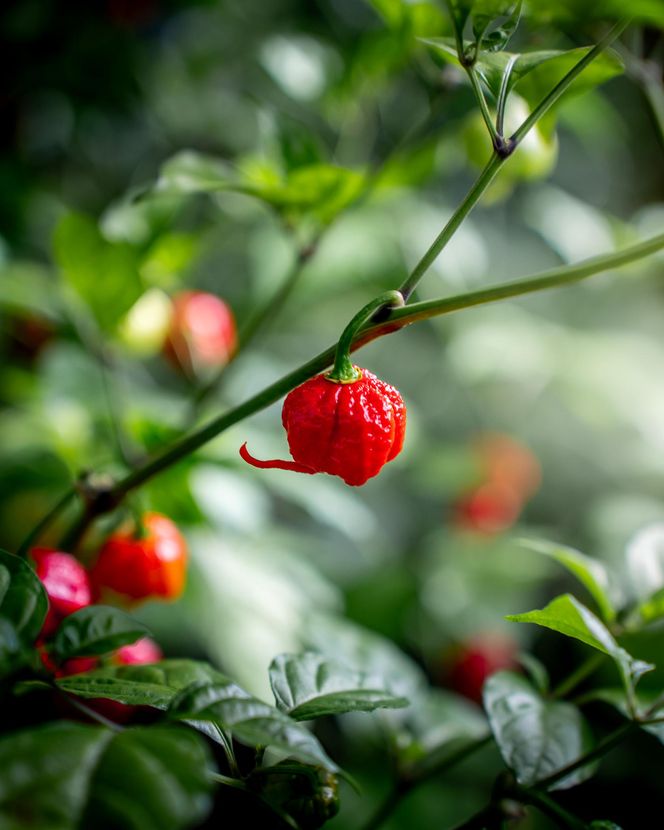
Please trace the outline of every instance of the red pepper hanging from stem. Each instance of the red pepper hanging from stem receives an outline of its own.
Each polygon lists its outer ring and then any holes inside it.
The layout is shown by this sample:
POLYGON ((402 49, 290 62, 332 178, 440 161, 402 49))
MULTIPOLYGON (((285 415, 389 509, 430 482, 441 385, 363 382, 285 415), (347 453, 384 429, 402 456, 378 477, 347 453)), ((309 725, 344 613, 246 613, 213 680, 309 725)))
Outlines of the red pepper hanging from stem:
POLYGON ((351 364, 350 351, 353 340, 362 326, 379 308, 403 306, 403 297, 398 291, 390 291, 368 304, 349 322, 339 341, 333 368, 329 373, 317 375, 290 392, 284 401, 282 417, 293 461, 279 460, 260 461, 249 454, 245 443, 239 453, 246 462, 263 469, 275 468, 310 474, 321 472, 339 476, 349 485, 359 486, 378 473, 383 466, 401 451, 405 434, 406 408, 399 392, 368 371, 351 364))

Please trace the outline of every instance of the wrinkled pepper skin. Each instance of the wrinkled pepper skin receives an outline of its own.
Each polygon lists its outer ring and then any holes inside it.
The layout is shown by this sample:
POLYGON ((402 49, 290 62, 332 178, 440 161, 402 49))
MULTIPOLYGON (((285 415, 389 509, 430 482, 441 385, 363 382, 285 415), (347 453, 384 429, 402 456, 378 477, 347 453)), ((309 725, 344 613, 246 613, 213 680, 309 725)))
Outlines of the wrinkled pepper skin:
POLYGON ((91 573, 92 581, 98 595, 104 595, 105 588, 136 601, 151 598, 170 600, 175 599, 183 592, 186 574, 187 554, 186 543, 175 524, 169 518, 157 513, 147 513, 142 518, 144 535, 137 537, 134 533, 119 532, 110 536, 101 549, 96 563, 91 573))
POLYGON ((361 369, 362 377, 351 383, 338 383, 330 380, 321 374, 304 383, 288 394, 283 405, 282 421, 287 434, 290 451, 294 461, 259 461, 250 456, 245 445, 241 450, 242 458, 259 468, 277 468, 306 473, 321 472, 341 477, 348 485, 359 486, 378 474, 384 465, 396 457, 403 447, 406 423, 406 407, 399 392, 365 369, 361 369))

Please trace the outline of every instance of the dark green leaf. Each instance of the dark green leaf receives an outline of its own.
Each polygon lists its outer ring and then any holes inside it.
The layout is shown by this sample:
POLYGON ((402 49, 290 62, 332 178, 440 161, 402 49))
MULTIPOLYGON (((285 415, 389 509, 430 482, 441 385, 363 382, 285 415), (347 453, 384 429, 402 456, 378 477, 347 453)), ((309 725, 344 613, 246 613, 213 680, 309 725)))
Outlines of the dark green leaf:
POLYGON ((400 708, 408 705, 407 699, 395 696, 381 687, 381 682, 370 675, 349 669, 314 652, 306 652, 300 655, 286 654, 280 655, 273 660, 269 670, 271 686, 279 709, 299 721, 353 711, 372 711, 378 708, 400 708))
POLYGON ((119 609, 98 605, 93 605, 81 609, 65 618, 58 628, 54 641, 54 649, 59 658, 63 660, 78 656, 93 656, 106 654, 124 645, 130 644, 150 633, 147 628, 119 609))
POLYGON ((0 739, 0 826, 5 830, 24 830, 29 827, 53 830, 73 830, 78 827, 93 773, 100 757, 112 737, 112 733, 104 729, 65 722, 55 722, 30 730, 11 734, 0 739))
POLYGON ((604 565, 597 560, 591 558, 572 548, 542 540, 534 540, 526 539, 521 541, 525 547, 554 559, 569 571, 584 585, 595 601, 602 617, 609 624, 615 619, 616 613, 611 597, 609 574, 604 565))
MULTIPOLYGON (((593 741, 588 727, 578 708, 568 703, 543 698, 526 679, 512 672, 502 671, 491 676, 484 686, 484 703, 495 739, 506 764, 515 774, 519 783, 527 787, 535 784, 574 762, 592 748, 593 741)), ((576 771, 554 785, 554 789, 565 789, 580 783, 593 773, 593 767, 589 765, 576 771)))
POLYGON ((432 689, 415 701, 407 713, 403 728, 398 734, 400 764, 414 780, 425 775, 483 739, 489 734, 487 721, 479 707, 465 699, 444 690, 432 689))
POLYGON ((332 771, 337 769, 336 765, 329 759, 315 737, 305 728, 277 709, 255 698, 231 681, 194 684, 184 690, 174 698, 169 708, 169 715, 180 720, 205 720, 213 722, 223 730, 229 730, 236 739, 250 746, 272 746, 305 763, 320 765, 332 771))
POLYGON ((636 683, 643 674, 654 669, 653 665, 634 658, 618 644, 608 629, 594 614, 571 595, 566 594, 556 598, 543 609, 506 617, 509 621, 532 623, 551 629, 580 641, 611 657, 618 667, 627 691, 632 694, 636 683))
POLYGON ((32 643, 40 633, 48 608, 48 600, 42 584, 32 568, 21 558, 0 549, 0 615, 12 625, 16 634, 23 643, 32 643))
POLYGON ((189 660, 165 660, 150 666, 130 665, 105 668, 79 675, 58 679, 57 684, 63 691, 85 698, 107 698, 129 705, 142 705, 164 710, 179 691, 193 683, 217 680, 223 682, 226 678, 208 664, 189 660))
POLYGON ((66 281, 92 312, 101 328, 111 329, 130 308, 142 293, 142 286, 138 271, 137 254, 131 246, 125 243, 113 243, 104 239, 95 222, 89 217, 73 213, 65 216, 56 227, 54 238, 54 253, 55 259, 66 281))
POLYGON ((10 621, 5 618, 0 616, 0 677, 8 675, 17 669, 26 653, 22 642, 15 627, 10 621))
POLYGON ((24 830, 29 827, 50 830, 76 830, 81 827, 93 827, 97 830, 115 830, 119 827, 136 830, 179 830, 203 819, 210 807, 211 784, 207 771, 211 763, 205 744, 195 733, 171 727, 133 728, 116 734, 102 727, 86 726, 63 721, 8 735, 0 740, 0 826, 5 830, 24 830))
POLYGON ((89 800, 84 819, 84 826, 102 830, 115 830, 120 827, 127 830, 171 830, 198 825, 210 810, 212 785, 208 772, 211 765, 211 758, 203 740, 192 731, 173 727, 128 728, 115 736, 103 755, 93 778, 89 800))

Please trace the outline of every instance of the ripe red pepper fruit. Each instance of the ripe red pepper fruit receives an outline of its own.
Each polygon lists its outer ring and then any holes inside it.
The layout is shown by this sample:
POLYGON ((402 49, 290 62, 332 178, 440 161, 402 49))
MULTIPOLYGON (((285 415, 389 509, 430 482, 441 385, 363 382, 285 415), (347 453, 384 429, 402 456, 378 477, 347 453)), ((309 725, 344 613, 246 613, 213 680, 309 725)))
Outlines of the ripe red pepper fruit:
POLYGON ((114 654, 112 658, 112 662, 122 665, 140 665, 154 663, 160 661, 163 657, 163 652, 157 643, 150 638, 144 637, 132 644, 120 647, 114 654))
POLYGON ((358 370, 361 374, 360 378, 349 384, 334 382, 324 375, 319 375, 299 386, 286 397, 282 412, 282 422, 286 431, 293 462, 277 460, 260 461, 252 457, 244 444, 239 452, 244 460, 258 468, 276 468, 311 474, 321 472, 339 476, 350 486, 358 486, 379 473, 384 464, 396 457, 403 447, 406 422, 406 408, 399 392, 365 369, 358 370))
POLYGON ((262 461, 252 457, 244 443, 239 453, 246 462, 261 469, 274 468, 310 474, 321 472, 338 476, 351 486, 359 486, 379 473, 383 466, 397 456, 403 447, 406 424, 406 407, 399 392, 367 370, 353 365, 350 359, 350 347, 357 331, 367 318, 380 307, 403 304, 403 297, 397 292, 388 292, 362 309, 351 321, 339 340, 333 370, 308 380, 290 392, 284 401, 282 419, 293 461, 278 460, 262 461))
POLYGON ((188 375, 195 375, 204 372, 221 368, 227 364, 235 351, 237 344, 237 338, 235 320, 232 312, 225 302, 213 294, 197 291, 185 291, 176 295, 172 302, 172 315, 168 334, 164 346, 164 354, 172 364, 188 375))
POLYGON ((54 633, 62 620, 70 614, 90 604, 92 600, 92 591, 87 571, 71 554, 47 548, 33 548, 29 553, 35 565, 35 571, 44 586, 49 602, 48 612, 41 633, 41 637, 47 637, 54 633))
POLYGON ((183 591, 186 574, 187 552, 186 543, 175 524, 165 516, 152 512, 142 516, 142 533, 130 532, 116 532, 106 541, 91 572, 92 583, 98 595, 102 595, 108 590, 136 601, 153 597, 168 600, 176 599, 183 591))

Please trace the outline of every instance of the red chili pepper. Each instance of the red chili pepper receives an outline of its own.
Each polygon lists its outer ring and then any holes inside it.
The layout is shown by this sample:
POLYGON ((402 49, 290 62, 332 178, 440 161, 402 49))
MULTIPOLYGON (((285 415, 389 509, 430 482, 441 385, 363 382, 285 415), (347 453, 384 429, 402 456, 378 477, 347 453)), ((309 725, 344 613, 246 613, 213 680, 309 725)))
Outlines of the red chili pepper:
POLYGON ((251 456, 244 443, 240 451, 242 458, 254 466, 261 468, 275 468, 311 474, 321 472, 339 476, 349 485, 358 486, 379 473, 384 464, 396 457, 403 447, 406 422, 406 407, 399 392, 365 369, 353 367, 359 378, 347 383, 334 381, 322 374, 307 381, 288 394, 283 405, 282 421, 287 433, 289 448, 294 461, 260 461, 251 456))
POLYGON ((74 612, 90 604, 92 599, 91 585, 85 568, 71 554, 47 548, 33 548, 29 554, 35 564, 35 571, 45 588, 49 602, 48 612, 40 636, 47 637, 54 633, 62 619, 74 612))
POLYGON ((122 665, 139 665, 159 662, 163 657, 163 652, 157 643, 150 638, 144 637, 132 644, 120 647, 115 653, 112 658, 112 662, 122 665))
POLYGON ((103 595, 105 588, 135 600, 157 597, 164 599, 176 599, 181 593, 185 583, 187 555, 186 543, 175 524, 169 518, 157 513, 147 513, 142 518, 143 534, 121 532, 113 534, 103 546, 91 574, 93 584, 98 593, 103 595))

